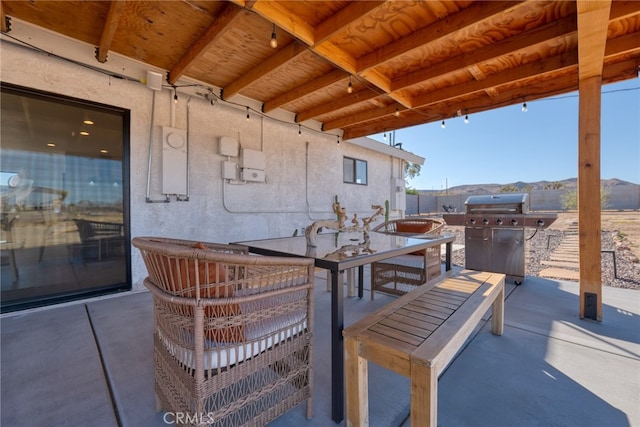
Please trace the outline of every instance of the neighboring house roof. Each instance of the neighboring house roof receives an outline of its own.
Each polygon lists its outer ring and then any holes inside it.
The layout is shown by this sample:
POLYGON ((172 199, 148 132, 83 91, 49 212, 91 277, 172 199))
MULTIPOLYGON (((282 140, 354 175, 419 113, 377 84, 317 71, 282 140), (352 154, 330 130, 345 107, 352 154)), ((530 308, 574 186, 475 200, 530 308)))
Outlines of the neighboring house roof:
POLYGON ((425 158, 404 150, 377 141, 370 138, 363 137, 349 140, 348 143, 356 145, 378 152, 389 155, 393 157, 399 158, 408 162, 411 163, 422 165, 424 164, 425 158))

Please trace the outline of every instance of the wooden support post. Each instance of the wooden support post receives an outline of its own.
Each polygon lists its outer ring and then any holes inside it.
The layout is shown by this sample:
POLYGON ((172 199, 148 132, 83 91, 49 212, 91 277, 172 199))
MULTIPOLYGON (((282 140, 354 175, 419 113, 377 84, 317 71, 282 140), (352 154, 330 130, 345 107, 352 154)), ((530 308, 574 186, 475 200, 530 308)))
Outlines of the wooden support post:
POLYGON ((580 268, 580 317, 602 321, 601 245, 601 205, 600 190, 601 88, 604 57, 611 6, 611 0, 592 1, 578 0, 576 3, 578 15, 578 61, 579 83, 579 127, 578 150, 578 205, 580 268))
POLYGON ((578 158, 579 162, 578 177, 578 206, 580 278, 580 318, 590 318, 598 321, 602 321, 601 238, 600 155, 601 76, 595 76, 580 81, 579 90, 579 135, 578 158))

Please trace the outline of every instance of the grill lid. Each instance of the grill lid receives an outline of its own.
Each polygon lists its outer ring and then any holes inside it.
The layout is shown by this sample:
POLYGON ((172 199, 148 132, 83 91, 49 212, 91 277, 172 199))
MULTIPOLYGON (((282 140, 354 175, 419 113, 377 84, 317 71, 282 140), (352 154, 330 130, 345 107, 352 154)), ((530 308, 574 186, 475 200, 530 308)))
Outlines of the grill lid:
POLYGON ((467 214, 522 214, 529 211, 529 201, 527 193, 508 193, 510 194, 473 196, 468 197, 465 203, 467 214))

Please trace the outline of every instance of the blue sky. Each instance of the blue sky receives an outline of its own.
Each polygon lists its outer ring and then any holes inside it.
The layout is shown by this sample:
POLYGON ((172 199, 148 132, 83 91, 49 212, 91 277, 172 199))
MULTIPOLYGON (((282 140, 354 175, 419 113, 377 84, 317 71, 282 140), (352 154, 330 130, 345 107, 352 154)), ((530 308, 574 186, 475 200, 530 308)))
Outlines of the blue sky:
MULTIPOLYGON (((521 104, 470 115, 468 124, 464 124, 464 117, 448 119, 444 130, 439 122, 397 130, 395 134, 395 143, 402 142, 404 149, 425 158, 419 177, 408 182, 409 187, 421 190, 440 190, 464 184, 506 184, 514 182, 556 181, 577 177, 578 99, 577 92, 567 94, 527 102, 527 112, 523 112, 521 104)), ((635 78, 627 81, 606 85, 602 89, 601 154, 601 175, 603 179, 616 178, 640 185, 640 78, 635 78)), ((389 143, 392 136, 387 132, 387 141, 381 133, 370 137, 379 141, 389 143)))

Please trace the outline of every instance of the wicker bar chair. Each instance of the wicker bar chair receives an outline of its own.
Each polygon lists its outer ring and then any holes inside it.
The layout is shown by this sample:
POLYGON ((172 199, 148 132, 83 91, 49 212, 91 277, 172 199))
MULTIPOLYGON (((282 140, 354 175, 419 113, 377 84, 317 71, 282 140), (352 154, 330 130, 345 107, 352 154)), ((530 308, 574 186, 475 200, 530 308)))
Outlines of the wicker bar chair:
POLYGON ((176 424, 227 426, 262 426, 306 400, 306 418, 312 418, 313 354, 313 293, 314 265, 311 259, 251 255, 241 246, 152 237, 135 237, 131 243, 140 250, 149 274, 143 283, 154 295, 154 354, 156 399, 159 409, 176 414, 176 424))
MULTIPOLYGON (((371 264, 371 299, 374 299, 375 291, 400 296, 433 279, 441 274, 441 268, 440 246, 426 249, 427 266, 424 268, 425 251, 418 251, 412 254, 400 256, 371 264)), ((391 220, 378 225, 371 231, 408 236, 426 237, 439 235, 445 223, 440 218, 406 218, 391 220)))

